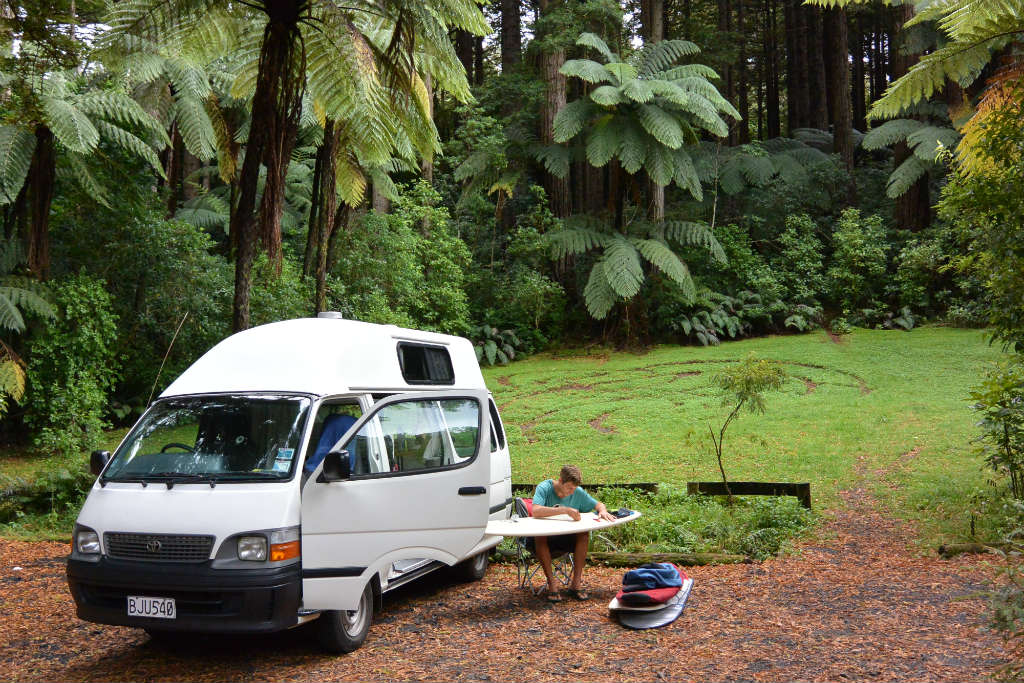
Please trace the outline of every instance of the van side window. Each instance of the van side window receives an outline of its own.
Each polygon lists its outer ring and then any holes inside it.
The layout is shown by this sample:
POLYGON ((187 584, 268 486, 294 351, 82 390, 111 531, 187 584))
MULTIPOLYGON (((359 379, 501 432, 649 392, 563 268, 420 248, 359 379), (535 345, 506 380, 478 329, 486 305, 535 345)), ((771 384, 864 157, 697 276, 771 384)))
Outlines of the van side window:
POLYGON ((488 400, 489 408, 491 428, 491 432, 492 452, 505 447, 505 435, 503 430, 502 423, 495 404, 493 400, 488 400))
POLYGON ((398 347, 398 357, 404 379, 410 384, 449 385, 454 385, 454 372, 448 349, 442 346, 434 346, 404 342, 399 342, 398 347))
POLYGON ((345 448, 356 454, 357 463, 353 474, 374 474, 373 468, 368 472, 358 466, 360 454, 378 449, 385 453, 392 472, 428 471, 460 464, 471 460, 475 455, 479 444, 480 418, 477 401, 461 399, 445 399, 441 400, 421 399, 395 403, 382 408, 372 420, 368 421, 345 448))
MULTIPOLYGON (((362 415, 361 405, 354 401, 324 403, 317 412, 310 440, 304 467, 306 474, 311 473, 323 460, 326 454, 338 446, 342 436, 351 428, 362 415)), ((357 460, 353 465, 353 472, 360 464, 357 460)))

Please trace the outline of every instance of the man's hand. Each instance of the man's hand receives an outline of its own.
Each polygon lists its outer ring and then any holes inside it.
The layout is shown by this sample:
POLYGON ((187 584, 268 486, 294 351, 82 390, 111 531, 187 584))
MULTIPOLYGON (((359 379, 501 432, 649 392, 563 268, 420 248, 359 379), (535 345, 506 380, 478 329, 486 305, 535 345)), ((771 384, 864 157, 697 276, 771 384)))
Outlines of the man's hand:
POLYGON ((566 507, 561 509, 567 514, 575 521, 580 521, 581 517, 580 512, 574 508, 566 507))
POLYGON ((601 520, 606 521, 614 521, 617 519, 606 510, 602 510, 598 515, 601 520))

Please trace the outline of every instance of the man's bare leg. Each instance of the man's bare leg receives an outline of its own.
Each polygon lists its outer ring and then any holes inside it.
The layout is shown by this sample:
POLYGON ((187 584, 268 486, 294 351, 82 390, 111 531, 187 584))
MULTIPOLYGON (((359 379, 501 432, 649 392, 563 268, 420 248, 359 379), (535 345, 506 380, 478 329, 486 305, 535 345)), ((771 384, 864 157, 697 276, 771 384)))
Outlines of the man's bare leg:
POLYGON ((573 574, 570 586, 571 589, 580 590, 582 583, 582 577, 589 545, 589 533, 584 532, 576 534, 576 542, 573 554, 573 574))
POLYGON ((541 565, 547 581, 547 585, 549 593, 555 593, 559 591, 559 586, 554 576, 550 549, 546 537, 535 537, 534 541, 535 547, 534 552, 541 565))

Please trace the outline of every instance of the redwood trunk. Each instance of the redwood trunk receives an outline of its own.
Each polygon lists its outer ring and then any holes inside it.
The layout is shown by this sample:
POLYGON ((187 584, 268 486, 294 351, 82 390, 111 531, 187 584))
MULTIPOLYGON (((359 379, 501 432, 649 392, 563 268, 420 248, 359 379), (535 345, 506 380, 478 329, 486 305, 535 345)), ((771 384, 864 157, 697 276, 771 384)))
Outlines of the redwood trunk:
MULTIPOLYGON (((545 84, 545 98, 541 105, 540 136, 543 143, 549 145, 554 144, 553 122, 557 112, 566 105, 566 77, 559 71, 565 61, 565 51, 560 49, 542 53, 540 58, 542 77, 545 84)), ((554 215, 561 218, 569 216, 571 212, 571 198, 568 178, 561 178, 545 172, 545 182, 550 208, 554 215)), ((541 13, 545 12, 552 6, 552 0, 540 0, 541 13)))
POLYGON ((806 30, 805 34, 808 68, 808 84, 809 104, 807 126, 827 131, 828 125, 828 112, 826 90, 826 80, 825 65, 823 57, 823 25, 822 10, 817 7, 804 7, 806 22, 806 30))
POLYGON ((29 233, 27 237, 27 257, 29 269, 39 280, 46 280, 50 266, 49 239, 49 215, 54 193, 56 170, 55 144, 53 132, 44 125, 38 125, 35 131, 36 144, 28 174, 27 182, 29 186, 28 196, 30 211, 29 233))
MULTIPOLYGON (((914 231, 921 231, 931 224, 931 210, 929 186, 929 179, 927 174, 895 200, 894 218, 899 228, 914 231)), ((894 80, 907 72, 910 66, 918 61, 919 55, 903 55, 899 49, 893 49, 891 56, 891 63, 894 80)), ((904 141, 894 147, 894 170, 914 153, 904 141)), ((901 30, 904 23, 913 17, 913 6, 908 5, 897 8, 896 22, 898 26, 897 30, 901 30)))
POLYGON ((808 72, 806 45, 805 13, 801 6, 801 0, 786 0, 785 11, 787 55, 787 82, 788 125, 790 136, 795 129, 807 127, 809 105, 808 72))
POLYGON ((510 69, 521 62, 522 54, 521 17, 520 13, 521 7, 521 0, 501 0, 500 6, 501 10, 501 59, 503 71, 510 69))

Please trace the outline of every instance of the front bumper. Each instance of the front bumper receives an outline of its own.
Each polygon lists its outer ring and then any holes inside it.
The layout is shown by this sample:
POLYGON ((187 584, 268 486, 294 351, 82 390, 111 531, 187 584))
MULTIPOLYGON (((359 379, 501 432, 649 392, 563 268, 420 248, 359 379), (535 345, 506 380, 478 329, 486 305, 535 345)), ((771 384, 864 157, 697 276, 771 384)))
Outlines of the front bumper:
POLYGON ((279 631, 296 625, 301 598, 301 564, 265 569, 228 570, 212 569, 210 562, 192 564, 124 561, 102 556, 98 562, 69 558, 67 565, 68 583, 76 603, 78 617, 90 622, 166 630, 229 633, 250 633, 279 631), (129 595, 175 598, 177 615, 174 619, 127 616, 127 599, 129 595))

